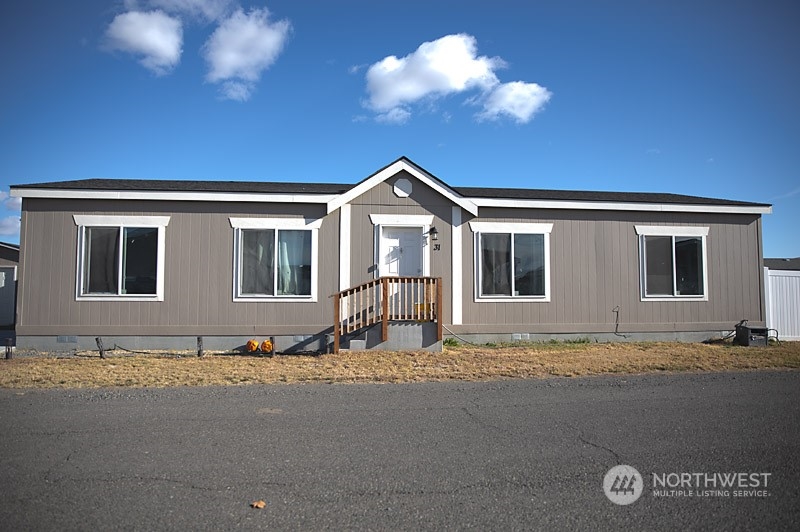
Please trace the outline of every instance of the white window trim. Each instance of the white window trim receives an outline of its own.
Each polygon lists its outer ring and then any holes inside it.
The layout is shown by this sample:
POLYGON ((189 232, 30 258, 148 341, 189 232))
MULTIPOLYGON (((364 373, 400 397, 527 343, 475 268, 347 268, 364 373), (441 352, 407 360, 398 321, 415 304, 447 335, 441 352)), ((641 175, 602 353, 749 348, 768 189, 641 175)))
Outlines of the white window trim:
POLYGON ((535 303, 539 302, 546 303, 551 301, 550 282, 550 273, 551 269, 550 258, 550 236, 554 223, 499 222, 469 222, 470 229, 474 234, 474 252, 473 256, 475 276, 474 291, 474 302, 479 303, 535 303), (544 278, 545 292, 543 296, 510 296, 502 297, 492 296, 484 297, 480 296, 481 277, 480 252, 480 233, 508 234, 512 235, 512 243, 514 234, 542 234, 544 238, 544 261, 545 267, 544 278))
POLYGON ((639 260, 640 302, 659 302, 692 301, 704 302, 709 300, 707 244, 707 238, 709 231, 709 227, 695 226, 654 226, 634 225, 639 241, 639 260), (672 252, 673 262, 672 266, 673 284, 673 294, 675 290, 675 237, 701 238, 703 269, 702 275, 703 285, 703 295, 674 295, 670 296, 662 295, 646 296, 646 253, 643 238, 647 236, 668 236, 672 238, 672 252))
POLYGON ((231 226, 235 229, 285 229, 319 229, 322 223, 322 219, 284 218, 234 218, 229 218, 231 226))
POLYGON ((120 215, 76 215, 72 217, 78 229, 76 277, 76 301, 164 301, 165 256, 166 252, 165 241, 165 229, 170 221, 170 216, 142 216, 120 215), (83 280, 85 227, 113 227, 121 229, 125 227, 150 228, 157 228, 157 270, 156 295, 144 295, 140 294, 132 295, 99 295, 95 294, 83 295, 83 280))
POLYGON ((480 233, 484 232, 495 233, 513 233, 536 234, 551 234, 554 223, 538 223, 516 222, 474 222, 469 222, 470 229, 474 233, 480 233))
POLYGON ((634 225, 637 235, 644 236, 671 236, 694 237, 703 237, 708 236, 709 231, 709 227, 689 226, 656 226, 634 225))
POLYGON ((233 218, 228 218, 234 231, 233 276, 233 287, 232 298, 234 302, 308 303, 314 303, 318 301, 318 235, 323 219, 281 218, 233 218), (303 295, 276 295, 272 296, 256 295, 240 295, 241 263, 240 259, 242 231, 247 229, 276 230, 307 230, 311 232, 311 294, 307 296, 303 295))
POLYGON ((434 215, 418 215, 386 214, 370 214, 369 217, 372 224, 376 226, 378 225, 403 226, 407 227, 426 226, 433 225, 434 215))
POLYGON ((370 214, 369 218, 374 227, 374 262, 375 266, 374 275, 376 279, 381 277, 381 259, 384 255, 383 244, 383 229, 386 227, 406 227, 419 228, 422 235, 421 241, 422 245, 421 253, 422 257, 422 276, 430 276, 430 250, 427 236, 434 219, 434 215, 413 215, 391 214, 370 214))

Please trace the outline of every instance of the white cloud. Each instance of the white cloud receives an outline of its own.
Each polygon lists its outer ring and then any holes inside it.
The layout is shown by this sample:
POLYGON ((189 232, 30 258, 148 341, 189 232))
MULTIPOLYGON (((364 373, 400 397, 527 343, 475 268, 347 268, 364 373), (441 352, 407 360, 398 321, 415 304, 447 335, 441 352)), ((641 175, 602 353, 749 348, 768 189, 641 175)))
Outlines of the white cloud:
POLYGON ((488 89, 499 82, 493 70, 506 66, 502 59, 477 56, 477 43, 475 37, 465 34, 454 34, 420 45, 416 51, 402 58, 389 56, 370 66, 366 74, 369 105, 375 111, 383 114, 428 97, 439 97, 476 88, 488 89))
POLYGON ((2 200, 4 207, 9 210, 20 211, 22 203, 22 198, 16 197, 9 197, 2 200))
POLYGON ((402 124, 407 122, 411 118, 411 113, 405 109, 397 107, 391 109, 387 112, 376 115, 376 121, 389 124, 402 124))
POLYGON ((796 196, 796 195, 800 194, 800 187, 799 187, 784 193, 773 197, 768 200, 771 201, 775 201, 785 199, 796 196))
POLYGON ((0 235, 7 236, 12 236, 19 235, 20 229, 20 218, 18 214, 14 216, 10 216, 0 219, 0 235))
POLYGON ((481 103, 485 109, 477 115, 479 119, 496 119, 502 116, 508 116, 521 123, 528 122, 551 97, 551 93, 545 88, 534 83, 516 82, 501 84, 495 71, 506 67, 505 61, 498 57, 478 56, 476 37, 466 34, 452 34, 421 45, 413 52, 404 57, 388 56, 368 68, 366 75, 368 99, 365 105, 376 113, 376 120, 387 123, 404 123, 410 119, 412 105, 423 100, 430 101, 453 94, 476 90, 479 94, 468 99, 468 103, 481 103))
POLYGON ((477 114, 479 119, 495 120, 503 116, 511 117, 518 123, 526 123, 530 121, 535 113, 541 110, 550 99, 553 94, 545 88, 535 83, 527 83, 518 81, 498 85, 482 99, 483 111, 477 114))
POLYGON ((290 23, 285 20, 270 23, 268 9, 253 9, 246 15, 240 8, 222 22, 203 46, 203 54, 209 65, 209 71, 206 78, 209 82, 215 83, 224 82, 221 91, 223 97, 243 101, 249 98, 263 71, 272 65, 282 50, 290 30, 290 23))
POLYGON ((210 21, 220 19, 229 12, 234 4, 233 0, 150 0, 149 5, 171 13, 177 13, 182 15, 205 19, 210 21))
POLYGON ((161 10, 147 12, 132 11, 116 16, 109 26, 106 32, 107 45, 109 49, 127 52, 141 57, 140 63, 157 75, 163 75, 169 72, 179 63, 182 50, 183 33, 181 21, 166 14, 161 10))
POLYGON ((0 236, 14 236, 18 237, 20 232, 20 214, 22 199, 17 197, 10 197, 9 193, 4 191, 0 191, 0 202, 7 210, 18 211, 16 215, 0 218, 0 236))
POLYGON ((241 102, 248 101, 255 87, 253 83, 249 82, 228 81, 223 83, 220 89, 220 93, 222 94, 223 98, 241 102))

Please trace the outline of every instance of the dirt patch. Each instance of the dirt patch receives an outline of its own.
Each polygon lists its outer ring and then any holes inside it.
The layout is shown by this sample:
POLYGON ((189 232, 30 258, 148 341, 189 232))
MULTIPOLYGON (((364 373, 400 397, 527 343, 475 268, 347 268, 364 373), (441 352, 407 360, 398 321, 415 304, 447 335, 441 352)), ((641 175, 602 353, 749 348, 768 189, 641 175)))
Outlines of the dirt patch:
POLYGON ((0 361, 0 388, 67 388, 124 386, 151 387, 317 382, 335 383, 440 381, 445 380, 476 380, 608 374, 697 371, 706 372, 764 369, 800 369, 800 342, 785 342, 764 348, 721 345, 663 343, 595 344, 540 344, 505 346, 468 346, 446 347, 443 353, 366 351, 345 352, 335 355, 289 355, 272 357, 213 354, 198 358, 190 353, 148 354, 111 353, 106 359, 100 359, 97 353, 81 353, 63 358, 41 356, 0 361))

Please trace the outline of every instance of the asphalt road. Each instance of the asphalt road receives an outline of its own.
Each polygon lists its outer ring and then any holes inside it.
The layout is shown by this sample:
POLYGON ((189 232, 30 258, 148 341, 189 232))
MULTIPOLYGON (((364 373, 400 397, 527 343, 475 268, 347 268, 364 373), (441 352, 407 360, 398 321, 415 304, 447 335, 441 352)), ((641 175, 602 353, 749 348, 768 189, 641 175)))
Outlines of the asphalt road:
POLYGON ((437 383, 398 385, 292 385, 131 390, 0 391, 0 526, 3 530, 324 529, 664 529, 800 529, 800 372, 754 372, 730 374, 636 376, 469 383, 437 383), (760 495, 653 496, 653 475, 689 473, 769 473, 760 495), (611 503, 601 487, 605 473, 614 465, 629 464, 643 475, 644 491, 639 500, 625 507, 611 503), (265 509, 250 509, 250 502, 265 500, 265 509))

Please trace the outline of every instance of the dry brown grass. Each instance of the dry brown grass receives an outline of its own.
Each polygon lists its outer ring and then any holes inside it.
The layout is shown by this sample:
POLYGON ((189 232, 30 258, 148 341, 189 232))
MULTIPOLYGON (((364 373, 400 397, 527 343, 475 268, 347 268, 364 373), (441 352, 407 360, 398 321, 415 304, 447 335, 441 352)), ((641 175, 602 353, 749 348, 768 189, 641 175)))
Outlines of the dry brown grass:
POLYGON ((199 358, 189 355, 114 355, 102 360, 96 353, 63 358, 34 357, 0 361, 0 387, 13 388, 148 386, 152 387, 313 382, 337 383, 507 379, 607 374, 698 371, 704 372, 766 369, 800 369, 800 341, 761 348, 719 345, 663 343, 609 344, 541 344, 497 347, 481 346, 446 347, 443 353, 365 351, 316 356, 292 355, 274 357, 214 355, 199 358))

